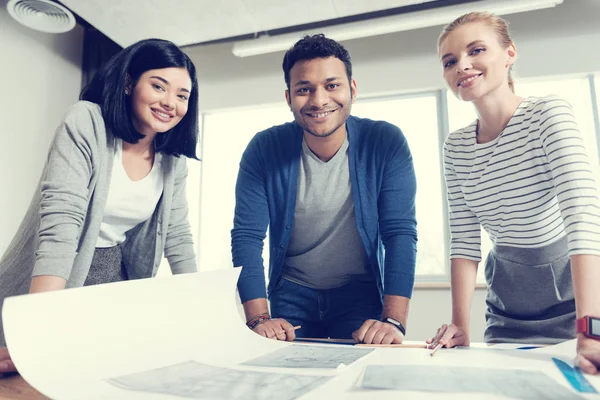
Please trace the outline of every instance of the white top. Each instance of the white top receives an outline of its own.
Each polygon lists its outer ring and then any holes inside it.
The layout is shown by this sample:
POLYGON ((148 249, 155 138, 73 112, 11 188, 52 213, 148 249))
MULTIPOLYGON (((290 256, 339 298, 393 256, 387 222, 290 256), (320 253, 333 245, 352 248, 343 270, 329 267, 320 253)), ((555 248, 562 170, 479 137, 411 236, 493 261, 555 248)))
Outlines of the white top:
POLYGON ((127 174, 123 166, 122 155, 122 139, 117 140, 109 191, 96 247, 104 248, 114 246, 123 243, 126 238, 125 233, 140 223, 146 221, 153 213, 163 192, 162 153, 156 152, 152 168, 148 175, 137 181, 132 181, 127 174))
POLYGON ((597 186, 570 104, 557 96, 552 95, 541 98, 529 97, 522 102, 504 130, 495 140, 480 145, 476 141, 476 122, 449 135, 444 146, 444 164, 450 210, 451 244, 451 258, 463 258, 477 261, 481 260, 480 241, 480 223, 495 244, 525 248, 541 247, 552 243, 566 235, 569 243, 569 255, 580 254, 600 255, 600 205, 597 186))

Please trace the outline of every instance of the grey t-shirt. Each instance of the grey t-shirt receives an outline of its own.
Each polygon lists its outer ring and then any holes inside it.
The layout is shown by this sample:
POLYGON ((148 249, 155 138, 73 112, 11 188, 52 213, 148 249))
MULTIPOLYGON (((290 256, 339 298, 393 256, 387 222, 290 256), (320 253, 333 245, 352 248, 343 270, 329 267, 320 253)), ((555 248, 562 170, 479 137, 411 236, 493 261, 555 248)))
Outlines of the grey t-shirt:
POLYGON ((352 279, 373 280, 373 276, 369 269, 365 249, 358 232, 349 176, 348 157, 348 139, 328 162, 320 161, 303 140, 293 229, 282 272, 284 278, 305 286, 317 289, 330 289, 342 286, 352 279))

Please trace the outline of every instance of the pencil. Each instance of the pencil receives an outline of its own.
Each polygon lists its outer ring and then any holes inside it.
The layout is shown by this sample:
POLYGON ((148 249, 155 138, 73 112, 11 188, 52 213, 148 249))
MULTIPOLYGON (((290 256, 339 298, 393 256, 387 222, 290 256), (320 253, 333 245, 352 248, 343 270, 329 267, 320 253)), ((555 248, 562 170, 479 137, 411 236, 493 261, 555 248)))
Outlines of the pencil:
MULTIPOLYGON (((295 331, 301 328, 301 327, 299 324, 298 326, 294 326, 293 329, 295 331)), ((277 335, 281 334, 285 334, 287 332, 285 331, 279 331, 281 332, 277 333, 277 335)))
POLYGON ((428 347, 424 344, 374 344, 358 343, 353 346, 360 347, 372 347, 393 348, 417 348, 424 349, 428 347))
POLYGON ((296 342, 315 343, 329 344, 348 345, 356 345, 357 341, 350 339, 346 339, 324 338, 308 338, 296 337, 294 341, 296 342))
POLYGON ((442 346, 442 343, 438 343, 435 347, 430 353, 431 354, 429 355, 433 357, 442 346))

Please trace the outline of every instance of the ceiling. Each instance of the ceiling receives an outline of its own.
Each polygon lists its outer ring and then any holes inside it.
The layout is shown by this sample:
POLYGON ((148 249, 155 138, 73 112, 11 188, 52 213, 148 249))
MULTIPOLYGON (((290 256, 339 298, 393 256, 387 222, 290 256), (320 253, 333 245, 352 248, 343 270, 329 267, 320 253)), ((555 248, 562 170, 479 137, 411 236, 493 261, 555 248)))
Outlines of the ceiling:
POLYGON ((291 30, 295 27, 356 16, 373 13, 380 17, 383 12, 396 13, 404 11, 403 7, 408 7, 407 11, 417 8, 428 8, 466 1, 436 0, 323 0, 311 2, 292 0, 129 0, 61 0, 61 3, 118 44, 124 47, 142 39, 157 37, 170 40, 181 46, 245 37, 249 38, 268 31, 272 34, 274 30, 291 30))

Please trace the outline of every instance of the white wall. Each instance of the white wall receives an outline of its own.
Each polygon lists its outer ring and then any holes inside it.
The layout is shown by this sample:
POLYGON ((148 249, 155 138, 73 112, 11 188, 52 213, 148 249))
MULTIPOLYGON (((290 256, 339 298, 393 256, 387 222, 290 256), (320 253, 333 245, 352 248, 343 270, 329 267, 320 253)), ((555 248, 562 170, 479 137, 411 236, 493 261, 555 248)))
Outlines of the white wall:
POLYGON ((68 107, 77 101, 81 82, 81 63, 83 31, 79 26, 69 33, 55 35, 36 32, 19 24, 11 18, 6 10, 7 0, 0 0, 0 86, 1 90, 0 103, 0 171, 0 256, 10 242, 22 219, 27 208, 45 162, 48 145, 55 129, 68 107))
MULTIPOLYGON (((600 0, 567 0, 561 5, 553 9, 542 10, 507 16, 519 53, 519 60, 516 65, 517 93, 519 80, 544 76, 582 74, 600 71, 600 57, 593 44, 600 43, 600 0)), ((442 26, 343 42, 353 57, 354 76, 357 80, 359 97, 393 94, 442 88, 441 70, 436 52, 436 41, 442 26)), ((240 59, 231 54, 231 44, 224 43, 205 46, 196 46, 185 48, 196 64, 199 73, 200 105, 202 110, 207 111, 218 109, 283 102, 285 86, 281 69, 283 52, 240 59)), ((448 288, 432 289, 420 289, 416 288, 411 302, 407 338, 413 340, 424 339, 431 336, 440 324, 449 321, 451 310, 450 292, 448 288)), ((472 308, 472 341, 483 341, 486 290, 476 290, 472 308)))

